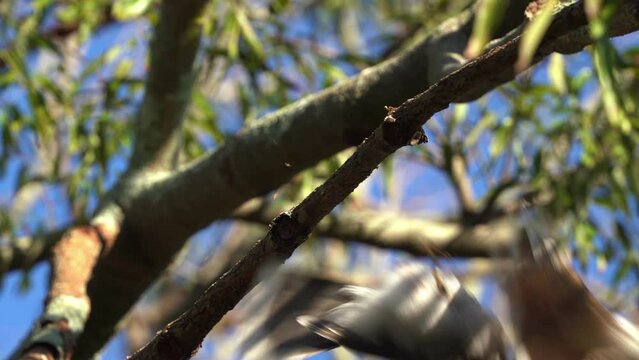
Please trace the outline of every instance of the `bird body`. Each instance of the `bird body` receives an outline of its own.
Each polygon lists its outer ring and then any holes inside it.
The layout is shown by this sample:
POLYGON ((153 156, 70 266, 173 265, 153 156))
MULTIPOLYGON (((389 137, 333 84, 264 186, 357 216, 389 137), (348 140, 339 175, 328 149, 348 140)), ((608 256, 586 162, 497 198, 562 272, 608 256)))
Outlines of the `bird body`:
POLYGON ((317 334, 347 348, 393 359, 504 359, 504 346, 502 329, 496 318, 485 311, 473 296, 464 289, 453 274, 415 265, 402 268, 378 289, 358 287, 346 287, 342 291, 349 293, 353 299, 319 316, 305 316, 297 319, 300 323, 317 334))
POLYGON ((559 251, 555 240, 546 239, 531 245, 508 265, 501 267, 497 276, 511 311, 510 318, 497 317, 484 309, 453 273, 417 264, 403 265, 380 281, 373 281, 365 286, 289 273, 280 292, 272 294, 276 304, 267 319, 245 343, 252 344, 260 336, 268 337, 272 343, 270 355, 256 354, 255 359, 280 359, 327 350, 340 346, 359 352, 391 359, 484 360, 518 359, 545 360, 639 360, 639 331, 626 320, 613 314, 595 298, 572 267, 565 252, 559 251), (505 336, 502 324, 507 324, 515 332, 515 339, 505 336), (520 356, 522 347, 526 354, 520 356))

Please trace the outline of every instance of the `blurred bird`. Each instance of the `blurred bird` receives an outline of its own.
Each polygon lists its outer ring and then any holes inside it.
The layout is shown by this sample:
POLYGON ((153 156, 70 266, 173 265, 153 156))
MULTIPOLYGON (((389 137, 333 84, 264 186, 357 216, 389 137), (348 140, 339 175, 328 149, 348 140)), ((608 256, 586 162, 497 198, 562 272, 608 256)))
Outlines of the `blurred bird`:
POLYGON ((540 360, 639 360, 639 332, 630 322, 606 309, 587 288, 577 273, 571 268, 568 253, 560 250, 556 240, 529 232, 526 241, 520 241, 513 263, 500 268, 495 276, 500 281, 511 311, 510 319, 503 319, 515 331, 515 343, 505 337, 501 322, 482 307, 453 274, 415 264, 404 266, 380 282, 356 287, 345 282, 293 273, 286 274, 275 292, 267 283, 262 289, 269 289, 274 303, 264 321, 254 329, 244 342, 242 348, 249 354, 259 340, 268 339, 269 345, 241 359, 269 359, 298 358, 340 346, 359 352, 394 359, 462 359, 485 360, 510 358, 540 360), (524 347, 526 354, 514 351, 517 347, 524 347))
POLYGON ((303 281, 299 274, 288 274, 282 301, 276 301, 265 321, 248 336, 241 347, 246 351, 242 358, 276 359, 298 357, 342 346, 360 352, 395 359, 505 359, 503 334, 501 326, 495 317, 486 312, 472 295, 465 290, 453 274, 413 264, 402 267, 380 285, 371 287, 348 285, 324 279, 308 279, 306 285, 300 286, 303 281), (256 346, 260 334, 268 337, 271 344, 267 346, 256 346), (291 326, 291 315, 295 315, 300 326, 291 326), (307 310, 315 315, 297 316, 307 310), (304 306, 306 301, 313 301, 314 307, 304 306), (292 289, 296 289, 296 295, 289 294, 292 289), (311 291, 315 296, 307 296, 311 291))
POLYGON ((418 265, 402 267, 388 282, 378 289, 350 286, 339 291, 350 296, 351 300, 342 304, 319 316, 303 316, 298 318, 298 322, 320 336, 336 344, 358 351, 394 359, 505 359, 505 353, 502 328, 496 318, 484 311, 475 298, 464 289, 454 275, 435 269, 428 269, 418 265))
POLYGON ((556 241, 550 238, 546 238, 539 240, 531 240, 532 248, 523 251, 524 255, 504 283, 504 289, 508 297, 516 333, 527 351, 530 359, 601 360, 639 360, 639 331, 629 322, 619 315, 613 314, 604 307, 587 288, 577 273, 571 268, 568 253, 559 249, 556 241))

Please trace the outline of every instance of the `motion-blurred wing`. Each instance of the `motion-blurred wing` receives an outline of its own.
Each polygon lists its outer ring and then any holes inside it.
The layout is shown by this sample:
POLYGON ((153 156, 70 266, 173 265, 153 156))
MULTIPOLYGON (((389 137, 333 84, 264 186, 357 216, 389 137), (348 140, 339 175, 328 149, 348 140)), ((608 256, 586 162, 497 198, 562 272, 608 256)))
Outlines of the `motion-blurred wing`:
POLYGON ((322 337, 351 349, 370 354, 396 359, 504 359, 504 346, 502 329, 498 321, 483 310, 478 302, 462 287, 457 279, 451 274, 416 266, 410 266, 402 269, 396 274, 385 285, 378 289, 350 291, 352 299, 319 316, 306 316, 298 318, 300 323, 322 337))
POLYGON ((346 283, 335 280, 298 273, 287 272, 279 274, 277 281, 268 281, 257 287, 247 296, 253 303, 243 309, 245 321, 256 321, 249 330, 245 331, 240 344, 240 359, 277 359, 300 358, 314 353, 331 349, 339 345, 308 330, 296 322, 296 318, 304 314, 313 314, 323 312, 349 299, 343 295, 335 295, 346 283))
POLYGON ((639 338, 629 323, 623 323, 602 305, 587 288, 579 276, 570 266, 568 254, 559 250, 556 241, 546 238, 533 242, 529 252, 524 252, 521 262, 506 283, 505 289, 510 299, 513 320, 520 338, 532 360, 552 359, 579 360, 585 359, 592 360, 617 359, 622 360, 639 359, 639 338))

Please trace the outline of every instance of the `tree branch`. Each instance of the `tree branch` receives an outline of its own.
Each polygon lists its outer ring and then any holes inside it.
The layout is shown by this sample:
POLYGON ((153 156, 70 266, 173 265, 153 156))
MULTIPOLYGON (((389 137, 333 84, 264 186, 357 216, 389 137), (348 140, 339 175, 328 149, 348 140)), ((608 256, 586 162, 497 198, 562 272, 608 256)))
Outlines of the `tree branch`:
POLYGON ((62 237, 68 228, 56 230, 47 233, 21 237, 7 246, 0 247, 0 276, 10 271, 21 269, 29 269, 35 264, 50 257, 51 249, 62 237))
POLYGON ((444 155, 444 163, 442 168, 447 175, 450 181, 461 206, 462 212, 462 216, 473 214, 476 209, 476 203, 474 199, 473 191, 469 176, 466 169, 466 160, 461 148, 459 145, 448 142, 442 144, 444 155))
POLYGON ((51 286, 46 300, 43 314, 36 325, 32 333, 20 348, 21 358, 25 359, 46 357, 47 359, 70 358, 75 341, 82 330, 90 309, 90 302, 86 292, 86 285, 92 273, 93 268, 104 245, 112 241, 115 236, 117 229, 104 223, 97 226, 76 226, 65 232, 60 241, 53 246, 51 255, 52 273, 51 286))
POLYGON ((87 285, 100 255, 108 253, 116 241, 116 237, 121 231, 122 212, 118 203, 131 194, 133 189, 158 170, 173 168, 178 152, 181 126, 185 109, 188 103, 193 80, 193 64, 200 41, 200 29, 195 20, 206 2, 201 0, 182 1, 164 0, 160 10, 160 16, 150 47, 151 61, 144 99, 135 124, 135 143, 132 158, 127 171, 106 198, 89 226, 71 228, 55 246, 52 253, 52 282, 44 313, 24 346, 23 357, 28 358, 42 353, 42 345, 49 350, 48 356, 55 358, 68 358, 73 352, 77 358, 88 358, 91 354, 83 354, 84 344, 93 342, 77 338, 83 332, 92 302, 87 294, 87 285), (83 346, 76 347, 76 341, 83 346))
MULTIPOLYGON (((341 239, 345 241, 355 241, 378 247, 402 250, 417 256, 489 257, 496 256, 504 256, 509 254, 514 240, 520 237, 521 229, 512 217, 506 217, 487 220, 486 224, 466 225, 462 222, 430 220, 394 212, 366 211, 353 211, 343 208, 338 212, 333 212, 318 223, 314 231, 317 235, 321 236, 341 239)), ((234 218, 268 225, 272 219, 288 209, 288 207, 265 202, 259 199, 254 199, 244 204, 233 213, 234 218)))
MULTIPOLYGON (((101 311, 93 312, 88 324, 92 342, 102 344, 113 333, 115 324, 148 285, 166 266, 187 237, 212 221, 224 216, 249 198, 263 194, 289 179, 292 174, 345 146, 345 125, 356 124, 362 115, 378 111, 379 105, 417 83, 418 74, 423 73, 425 59, 429 62, 428 50, 434 51, 435 56, 451 62, 444 50, 459 45, 459 52, 464 49, 470 15, 464 14, 451 29, 451 23, 444 24, 439 32, 401 55, 362 73, 359 77, 310 97, 266 117, 259 126, 229 141, 215 152, 174 175, 150 185, 124 205, 127 219, 119 244, 100 265, 92 281, 91 288, 96 289, 93 306, 101 311), (415 66, 407 69, 402 65, 415 66)), ((515 72, 507 64, 498 64, 479 83, 473 78, 450 91, 457 94, 456 102, 476 96, 513 77, 515 72)), ((536 59, 553 51, 572 51, 592 42, 583 28, 565 37, 544 42, 536 59)), ((618 15, 611 33, 617 35, 634 31, 637 27, 633 12, 618 15)), ((365 118, 359 123, 370 128, 373 121, 365 118)), ((565 23, 566 33, 574 23, 565 23)))
MULTIPOLYGON (((312 228, 351 192, 390 154, 402 146, 415 143, 415 139, 422 139, 421 127, 431 116, 445 108, 452 102, 459 101, 475 91, 485 91, 515 76, 514 66, 518 56, 519 35, 470 62, 436 83, 426 91, 407 101, 399 107, 390 111, 383 123, 331 177, 288 213, 282 214, 275 219, 269 232, 245 257, 214 283, 190 309, 160 332, 149 344, 133 355, 132 359, 153 359, 160 356, 171 358, 188 358, 197 348, 206 334, 244 295, 249 289, 257 270, 267 261, 282 261, 291 255, 295 248, 304 241, 312 228), (497 72, 500 76, 494 77, 497 72)), ((576 44, 585 45, 590 42, 589 37, 583 37, 573 31, 588 25, 581 1, 565 8, 555 16, 532 63, 536 63, 550 52, 560 50, 566 46, 573 50, 576 44)), ((636 30, 639 26, 639 1, 625 1, 614 24, 625 24, 621 27, 627 32, 636 30)))
POLYGON ((190 278, 188 286, 179 285, 168 275, 159 280, 156 291, 162 295, 151 304, 145 304, 141 306, 136 306, 128 317, 126 327, 130 345, 132 350, 136 350, 148 342, 155 332, 188 308, 202 293, 210 284, 246 254, 263 233, 262 226, 236 226, 234 230, 227 236, 225 241, 218 247, 208 260, 197 268, 190 278))
MULTIPOLYGON (((234 138, 230 138, 215 151, 176 173, 144 177, 121 192, 127 195, 118 198, 118 204, 125 210, 125 222, 116 244, 109 254, 99 263, 89 287, 93 309, 85 328, 85 332, 77 350, 85 357, 96 352, 114 332, 117 321, 124 315, 144 290, 166 267, 188 237, 212 221, 228 216, 233 209, 252 198, 264 194, 289 180, 295 174, 319 161, 361 141, 377 124, 376 120, 385 114, 381 104, 398 102, 431 84, 445 69, 451 71, 455 61, 448 56, 447 52, 462 52, 471 31, 472 12, 465 12, 456 19, 446 22, 431 36, 420 35, 413 47, 347 81, 296 102, 258 121, 259 125, 234 138)), ((514 12, 512 18, 523 18, 523 12, 514 12)), ((526 2, 519 0, 512 3, 526 2)))
POLYGON ((177 1, 173 0, 164 0, 160 12, 160 20, 154 31, 154 36, 150 46, 150 66, 145 88, 145 95, 135 123, 135 142, 129 166, 130 170, 135 170, 147 165, 151 170, 168 169, 175 167, 180 143, 181 131, 185 110, 189 102, 195 74, 193 70, 194 59, 200 44, 201 31, 194 21, 199 15, 206 2, 202 0, 177 1))

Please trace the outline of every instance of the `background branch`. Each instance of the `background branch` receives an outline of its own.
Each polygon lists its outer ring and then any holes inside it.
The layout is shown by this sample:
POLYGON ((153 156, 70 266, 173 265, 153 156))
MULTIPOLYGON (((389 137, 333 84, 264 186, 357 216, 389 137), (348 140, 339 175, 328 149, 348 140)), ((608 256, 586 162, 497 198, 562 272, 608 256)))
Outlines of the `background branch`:
POLYGON ((150 66, 145 87, 145 96, 135 122, 135 141, 129 169, 134 170, 147 165, 154 171, 164 168, 172 168, 176 166, 181 134, 181 129, 184 118, 184 113, 189 102, 193 83, 196 76, 193 70, 195 57, 200 44, 201 30, 194 22, 207 2, 202 0, 192 0, 179 2, 170 0, 163 0, 159 22, 155 29, 154 36, 150 46, 150 66))
POLYGON ((21 237, 12 242, 7 246, 0 247, 0 277, 10 271, 22 269, 29 269, 38 262, 48 259, 50 255, 51 249, 62 237, 69 228, 64 228, 47 233, 21 237))
MULTIPOLYGON (((330 214, 317 224, 313 232, 319 236, 341 239, 345 241, 355 241, 382 248, 403 250, 416 256, 488 257, 508 255, 513 243, 521 234, 521 229, 516 220, 511 217, 490 219, 486 224, 464 225, 464 221, 455 221, 431 220, 390 211, 358 210, 341 209, 330 214)), ((258 199, 254 199, 244 204, 233 213, 234 218, 268 225, 270 221, 289 207, 278 205, 258 199)))

